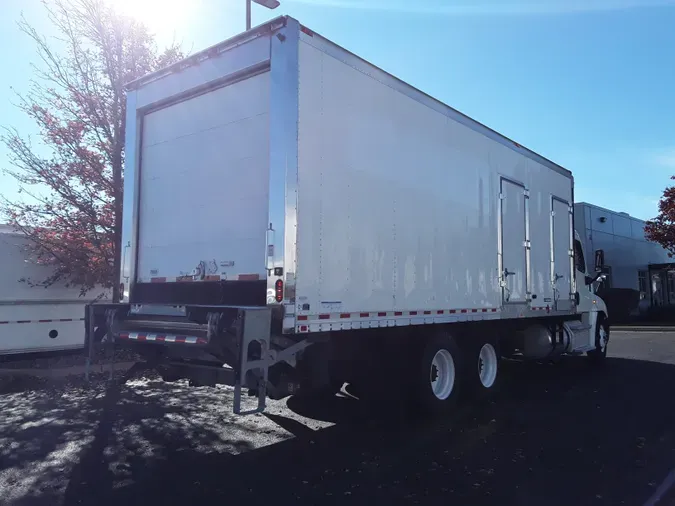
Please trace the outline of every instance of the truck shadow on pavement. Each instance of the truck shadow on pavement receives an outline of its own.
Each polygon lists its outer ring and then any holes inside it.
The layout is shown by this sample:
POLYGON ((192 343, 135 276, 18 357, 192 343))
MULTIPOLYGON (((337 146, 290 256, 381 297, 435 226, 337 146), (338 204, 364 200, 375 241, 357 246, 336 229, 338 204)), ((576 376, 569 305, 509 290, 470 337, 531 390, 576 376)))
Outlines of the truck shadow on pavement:
POLYGON ((381 502, 388 504, 481 504, 516 505, 643 504, 675 464, 675 405, 669 397, 675 379, 675 365, 614 358, 601 370, 592 370, 583 359, 567 359, 555 365, 505 363, 501 394, 495 400, 459 406, 456 415, 432 421, 390 419, 367 412, 358 400, 339 396, 313 405, 293 400, 273 406, 267 416, 232 417, 224 389, 197 388, 142 380, 100 388, 93 397, 88 390, 61 391, 54 400, 37 391, 0 399, 3 420, 0 430, 0 503, 21 505, 36 504, 222 504, 323 504, 381 502))

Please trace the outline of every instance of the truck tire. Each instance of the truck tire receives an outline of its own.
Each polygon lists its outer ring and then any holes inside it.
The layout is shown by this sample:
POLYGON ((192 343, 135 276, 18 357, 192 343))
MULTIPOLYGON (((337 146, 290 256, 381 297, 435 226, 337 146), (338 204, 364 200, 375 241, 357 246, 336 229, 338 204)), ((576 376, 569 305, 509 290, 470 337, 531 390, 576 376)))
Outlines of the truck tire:
POLYGON ((588 352, 587 355, 590 361, 594 365, 600 365, 604 363, 607 355, 607 348, 610 336, 609 326, 606 318, 603 314, 599 314, 596 326, 595 344, 596 349, 588 352))
POLYGON ((468 394, 474 398, 483 398, 493 394, 498 390, 500 377, 500 369, 501 355, 499 349, 497 339, 476 338, 472 340, 470 336, 466 342, 466 352, 465 356, 466 370, 466 386, 468 394))
POLYGON ((415 389, 413 390, 414 400, 424 412, 431 414, 440 414, 448 412, 456 403, 459 394, 462 360, 462 356, 454 338, 446 332, 439 332, 430 338, 423 349, 419 366, 416 373, 415 389))

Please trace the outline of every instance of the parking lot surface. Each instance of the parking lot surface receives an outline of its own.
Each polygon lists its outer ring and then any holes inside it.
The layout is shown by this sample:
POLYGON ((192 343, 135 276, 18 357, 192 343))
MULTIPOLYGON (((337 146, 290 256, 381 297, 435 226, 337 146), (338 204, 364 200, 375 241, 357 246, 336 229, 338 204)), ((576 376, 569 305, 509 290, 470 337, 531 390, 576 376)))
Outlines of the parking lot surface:
MULTIPOLYGON (((644 505, 654 498, 675 466, 675 332, 613 332, 607 366, 593 370, 583 357, 567 358, 555 364, 523 364, 504 362, 500 393, 493 401, 460 406, 452 417, 424 421, 375 412, 345 394, 316 404, 293 399, 271 403, 267 414, 235 418, 231 413, 231 390, 227 388, 190 388, 184 383, 166 384, 151 378, 133 378, 123 385, 100 381, 88 388, 75 381, 36 385, 21 380, 0 383, 0 505, 265 504, 337 504, 580 505, 644 505)), ((664 489, 659 505, 675 506, 675 495, 664 489)))

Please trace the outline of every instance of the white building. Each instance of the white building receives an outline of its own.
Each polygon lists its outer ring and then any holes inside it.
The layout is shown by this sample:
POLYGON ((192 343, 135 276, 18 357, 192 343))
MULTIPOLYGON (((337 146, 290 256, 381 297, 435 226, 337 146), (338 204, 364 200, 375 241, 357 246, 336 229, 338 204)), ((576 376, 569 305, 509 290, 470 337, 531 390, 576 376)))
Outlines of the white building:
POLYGON ((608 275, 604 288, 609 289, 626 288, 636 290, 640 293, 640 299, 648 302, 653 305, 675 304, 675 276, 668 273, 667 263, 671 260, 666 251, 656 243, 647 241, 644 234, 645 221, 632 217, 626 213, 613 211, 583 202, 575 204, 574 214, 575 228, 581 237, 586 254, 589 269, 593 271, 595 252, 600 250, 604 252, 604 261, 608 275), (648 281, 651 276, 652 283, 650 288, 648 281))

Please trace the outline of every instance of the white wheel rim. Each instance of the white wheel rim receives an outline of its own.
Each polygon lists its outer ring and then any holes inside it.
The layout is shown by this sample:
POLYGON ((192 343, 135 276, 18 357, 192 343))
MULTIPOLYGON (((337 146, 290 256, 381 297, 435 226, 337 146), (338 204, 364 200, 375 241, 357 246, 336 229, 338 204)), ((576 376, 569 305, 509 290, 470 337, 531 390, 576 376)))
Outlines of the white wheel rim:
POLYGON ((482 347, 479 353, 478 362, 478 371, 481 384, 486 388, 491 388, 495 382, 498 371, 498 363, 496 350, 492 344, 486 342, 482 347))
POLYGON ((440 400, 445 400, 450 396, 454 388, 455 376, 455 366, 453 358, 450 352, 442 348, 434 355, 430 369, 430 383, 434 396, 440 400))

